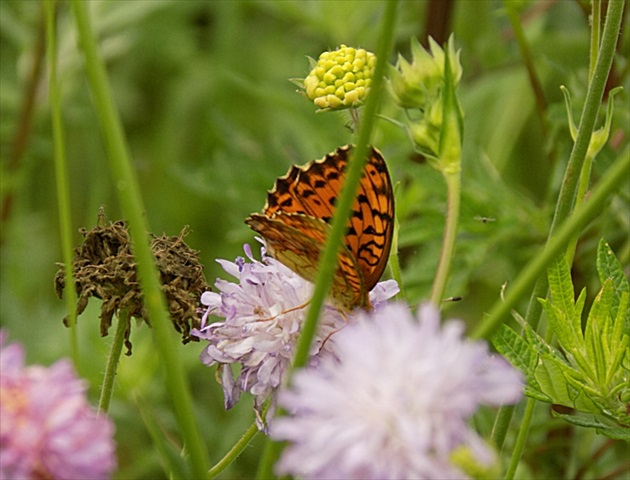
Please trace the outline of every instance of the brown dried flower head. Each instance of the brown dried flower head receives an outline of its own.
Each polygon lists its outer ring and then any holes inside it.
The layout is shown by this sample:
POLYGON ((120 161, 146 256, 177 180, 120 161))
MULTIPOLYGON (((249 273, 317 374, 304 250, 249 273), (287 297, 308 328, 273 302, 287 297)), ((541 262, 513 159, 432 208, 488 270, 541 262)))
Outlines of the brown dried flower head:
MULTIPOLYGON (((120 317, 123 312, 128 316, 150 324, 143 302, 143 297, 137 275, 135 262, 126 225, 123 221, 108 222, 101 210, 97 226, 91 230, 80 229, 85 239, 83 244, 76 248, 73 269, 78 296, 77 316, 84 311, 91 296, 101 299, 100 328, 102 337, 107 335, 114 314, 120 317)), ((203 268, 198 259, 198 252, 187 246, 183 239, 189 233, 185 226, 178 236, 152 236, 151 248, 160 273, 162 288, 166 296, 172 322, 175 329, 182 334, 183 343, 199 339, 190 335, 191 328, 199 328, 200 319, 197 311, 201 294, 210 289, 202 273, 203 268)), ((65 286, 64 269, 63 264, 59 264, 60 268, 55 278, 55 289, 61 299, 65 286)), ((131 343, 129 339, 131 325, 129 322, 124 336, 128 356, 131 352, 131 343)), ((67 316, 64 321, 67 327, 67 316)))

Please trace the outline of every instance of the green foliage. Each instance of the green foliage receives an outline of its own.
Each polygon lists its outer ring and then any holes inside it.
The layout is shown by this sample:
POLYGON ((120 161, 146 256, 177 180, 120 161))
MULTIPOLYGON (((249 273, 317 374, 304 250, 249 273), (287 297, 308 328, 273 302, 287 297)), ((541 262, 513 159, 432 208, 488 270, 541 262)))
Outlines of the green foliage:
MULTIPOLYGON (((307 2, 300 0, 268 1, 161 1, 123 2, 87 1, 141 185, 148 220, 155 234, 177 235, 185 224, 193 230, 186 243, 200 252, 208 283, 227 276, 214 260, 242 255, 242 243, 257 245, 242 219, 263 207, 266 189, 293 164, 303 164, 351 141, 346 115, 315 115, 313 105, 297 94, 288 79, 307 75, 308 59, 342 43, 373 50, 382 3, 361 1, 307 2)), ((500 1, 456 1, 452 25, 463 68, 459 94, 465 115, 462 172, 462 205, 455 256, 445 296, 462 296, 463 300, 443 307, 473 327, 500 295, 501 290, 543 246, 571 142, 560 84, 569 86, 576 113, 583 102, 588 82, 589 20, 578 2, 518 2, 544 94, 548 124, 544 127, 537 118, 535 98, 500 1)), ((45 67, 29 91, 33 64, 39 61, 40 5, 37 1, 3 0, 0 4, 0 194, 13 200, 0 230, 0 325, 25 346, 29 363, 47 364, 69 354, 68 333, 61 323, 67 311, 54 292, 53 279, 61 258, 52 161, 52 142, 45 67), (24 104, 34 102, 30 117, 24 117, 24 104), (19 142, 21 130, 28 132, 24 143, 19 142)), ((576 284, 594 293, 599 273, 602 287, 584 334, 567 333, 568 341, 585 345, 578 358, 598 358, 589 375, 574 373, 583 365, 526 330, 524 338, 508 327, 499 333, 505 354, 529 374, 527 393, 546 402, 558 397, 586 408, 601 408, 604 399, 592 395, 602 378, 628 366, 629 358, 618 359, 612 354, 620 326, 628 334, 626 270, 630 259, 630 182, 626 183, 599 218, 590 223, 580 240, 572 266, 576 284), (597 248, 597 239, 604 237, 618 253, 621 269, 612 254, 597 248), (598 336, 607 338, 599 348, 591 345, 598 336), (591 261, 598 251, 598 267, 591 261)), ((145 325, 133 329, 134 356, 121 359, 110 413, 117 426, 119 469, 115 478, 167 478, 160 461, 181 450, 171 404, 164 388, 151 331, 145 325), (171 451, 156 437, 169 437, 171 451)), ((412 306, 428 297, 441 248, 446 201, 444 181, 422 158, 414 154, 405 132, 388 122, 379 122, 373 140, 387 159, 397 191, 397 219, 400 224, 400 259, 404 286, 412 306)), ((80 243, 79 227, 93 228, 101 204, 113 221, 122 217, 105 157, 104 147, 67 4, 61 1, 58 17, 59 79, 62 89, 75 242, 80 243)), ((230 449, 254 420, 248 397, 227 413, 213 371, 199 364, 200 343, 178 346, 194 395, 196 415, 214 464, 230 449)), ((628 56, 630 38, 627 21, 620 39, 613 83, 626 89, 615 97, 610 140, 592 167, 596 182, 627 145, 630 120, 628 56)), ((78 322, 79 372, 90 385, 91 400, 96 401, 110 339, 99 337, 99 300, 92 300, 78 322)), ((394 50, 409 59, 409 36, 422 37, 421 26, 430 22, 423 2, 401 2, 394 50)), ((250 478, 261 454, 260 435, 223 474, 227 478, 250 478)), ((526 473, 544 471, 539 477, 567 477, 555 454, 543 467, 534 454, 523 463, 526 473)), ((544 411, 537 416, 531 433, 535 445, 548 440, 549 420, 544 411)), ((589 421, 616 438, 610 420, 592 415, 569 415, 574 423, 589 421)), ((383 102, 383 115, 403 120, 392 100, 383 102)), ((584 435, 580 449, 590 458, 599 445, 584 435)), ((627 390, 609 393, 628 403, 627 390)), ((591 305, 594 299, 586 293, 582 305, 591 305)), ((524 312, 525 299, 516 308, 524 312)))
POLYGON ((596 428, 598 432, 614 438, 630 439, 627 427, 630 423, 627 407, 630 396, 630 359, 628 353, 629 337, 624 331, 630 312, 628 301, 630 288, 621 266, 607 243, 602 240, 599 245, 597 256, 597 268, 602 286, 592 304, 583 328, 582 323, 586 294, 585 288, 575 301, 573 282, 564 255, 557 260, 548 271, 549 285, 549 299, 540 299, 548 319, 550 331, 555 335, 559 348, 554 348, 527 325, 523 325, 525 332, 524 338, 505 324, 493 340, 497 349, 527 376, 526 394, 541 401, 577 409, 577 415, 560 415, 566 420, 580 426, 596 428))

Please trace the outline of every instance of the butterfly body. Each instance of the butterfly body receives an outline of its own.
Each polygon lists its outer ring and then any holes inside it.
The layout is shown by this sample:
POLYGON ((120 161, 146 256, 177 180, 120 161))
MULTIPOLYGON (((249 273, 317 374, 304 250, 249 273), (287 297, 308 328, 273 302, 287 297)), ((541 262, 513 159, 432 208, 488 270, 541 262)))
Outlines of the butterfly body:
MULTIPOLYGON (((346 146, 339 148, 322 159, 311 162, 303 167, 292 166, 285 176, 278 178, 273 189, 268 192, 267 201, 262 214, 252 214, 245 220, 249 226, 264 237, 269 254, 309 281, 314 281, 320 256, 331 229, 330 223, 335 211, 335 205, 345 181, 345 169, 353 147, 346 146)), ((394 203, 392 186, 385 161, 378 150, 372 147, 363 173, 342 247, 339 253, 337 270, 334 277, 331 295, 336 302, 348 310, 358 307, 370 308, 368 293, 379 280, 387 263, 393 231, 394 203)))

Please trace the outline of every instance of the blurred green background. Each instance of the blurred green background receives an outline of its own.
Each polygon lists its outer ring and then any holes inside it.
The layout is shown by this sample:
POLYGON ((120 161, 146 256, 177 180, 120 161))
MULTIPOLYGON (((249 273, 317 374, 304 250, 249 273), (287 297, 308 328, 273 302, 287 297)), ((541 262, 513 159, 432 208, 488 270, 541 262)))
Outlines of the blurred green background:
MULTIPOLYGON (((383 4, 379 1, 146 1, 88 1, 141 187, 148 220, 154 234, 177 235, 186 224, 193 230, 185 241, 199 252, 209 284, 218 276, 228 278, 214 259, 241 256, 244 242, 259 250, 253 234, 242 221, 249 213, 262 209, 267 188, 293 164, 304 164, 352 140, 346 113, 315 113, 315 107, 297 93, 289 78, 303 78, 308 72, 308 59, 342 44, 375 50, 383 4)), ((571 144, 560 87, 565 84, 573 94, 576 122, 586 90, 589 45, 588 2, 576 1, 517 2, 545 98, 542 122, 524 65, 501 0, 455 0, 446 14, 434 11, 437 2, 401 1, 394 49, 408 58, 410 36, 425 40, 426 34, 446 19, 438 37, 454 32, 464 71, 460 92, 465 118, 462 209, 456 256, 446 296, 462 296, 463 300, 448 306, 447 312, 473 325, 499 296, 502 284, 509 282, 543 245, 571 144)), ((26 344, 28 362, 48 364, 69 353, 69 333, 62 325, 65 304, 54 295, 53 278, 61 259, 41 7, 38 1, 4 0, 0 4, 2 218, 0 284, 0 320, 12 340, 26 344)), ((445 212, 445 189, 441 176, 414 154, 405 132, 387 121, 379 121, 372 142, 385 153, 396 188, 403 279, 411 305, 427 298, 438 258, 445 212)), ((112 221, 122 218, 68 8, 62 3, 59 13, 59 64, 76 244, 82 240, 78 227, 94 227, 101 204, 112 221)), ((120 469, 116 478, 166 478, 137 410, 149 409, 176 443, 173 414, 163 386, 150 330, 143 326, 133 331, 134 356, 122 358, 111 413, 117 425, 120 469)), ((234 410, 226 413, 213 371, 197 361, 203 344, 193 343, 180 347, 192 384, 198 418, 213 462, 218 461, 252 421, 251 398, 245 396, 234 410)), ((600 237, 606 238, 627 269, 629 261, 629 181, 580 241, 573 273, 577 287, 596 294, 595 248, 600 237)), ((612 138, 594 165, 593 180, 597 180, 628 142, 628 33, 625 25, 610 86, 624 85, 625 91, 617 97, 612 138)), ((91 398, 96 398, 110 339, 98 336, 98 306, 94 301, 79 320, 80 374, 89 381, 91 398)), ((564 465, 558 454, 563 445, 553 445, 528 466, 538 476, 562 475, 564 465)), ((222 478, 244 478, 253 474, 262 442, 259 436, 222 478)), ((381 113, 400 120, 401 114, 387 99, 381 113)), ((531 441, 541 443, 546 433, 534 426, 531 441)))

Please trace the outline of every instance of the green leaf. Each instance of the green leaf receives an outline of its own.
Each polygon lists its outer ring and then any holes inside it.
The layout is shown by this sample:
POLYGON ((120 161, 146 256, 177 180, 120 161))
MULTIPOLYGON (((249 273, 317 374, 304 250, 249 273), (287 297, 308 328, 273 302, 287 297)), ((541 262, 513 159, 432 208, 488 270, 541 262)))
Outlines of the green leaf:
POLYGON ((615 353, 611 351, 611 333, 613 329, 612 320, 613 316, 611 311, 614 292, 611 278, 607 279, 604 283, 593 303, 587 321, 585 331, 585 339, 588 355, 592 363, 595 373, 593 380, 601 390, 606 388, 606 381, 608 369, 611 362, 611 355, 615 353))
POLYGON ((574 308, 575 298, 573 284, 571 279, 569 267, 563 255, 560 255, 551 265, 548 270, 549 288, 552 303, 558 306, 562 311, 566 313, 569 318, 573 318, 575 313, 574 308))
POLYGON ((591 387, 580 378, 581 374, 575 370, 573 375, 565 375, 565 379, 567 380, 569 395, 572 400, 572 406, 581 412, 596 413, 601 413, 604 408, 601 401, 601 396, 599 392, 591 387))
MULTIPOLYGON (((621 296, 618 312, 613 324, 613 328, 610 341, 611 357, 611 362, 609 367, 611 372, 616 372, 618 368, 623 368, 622 363, 624 356, 628 356, 628 345, 630 341, 630 337, 624 333, 624 322, 626 318, 624 312, 628 310, 630 296, 627 292, 623 292, 621 296)), ((626 377, 630 377, 628 370, 626 368, 626 377)), ((610 378, 607 383, 610 383, 610 378)))
POLYGON ((529 396, 546 402, 550 402, 550 398, 542 392, 533 374, 534 369, 538 359, 538 353, 534 347, 515 331, 504 323, 493 336, 491 340, 497 351, 509 361, 512 365, 523 373, 526 377, 528 385, 525 388, 525 394, 529 396))
MULTIPOLYGON (((630 294, 630 285, 625 275, 622 267, 609 245, 601 238, 598 246, 597 259, 597 268, 600 281, 603 285, 607 279, 612 279, 614 288, 616 294, 613 301, 613 317, 616 317, 620 299, 623 292, 630 294)), ((624 322, 628 324, 628 310, 626 309, 624 322)))
POLYGON ((145 407, 149 404, 145 402, 143 407, 139 409, 142 419, 153 442, 153 446, 159 453, 159 458, 165 473, 169 474, 170 478, 191 478, 188 465, 182 457, 182 453, 172 443, 167 440, 168 436, 152 409, 145 407))
POLYGON ((559 256, 549 269, 548 273, 550 296, 550 300, 542 302, 549 319, 552 330, 558 337, 559 343, 567 350, 574 352, 582 352, 584 348, 584 343, 581 324, 581 314, 585 300, 585 290, 581 292, 576 303, 574 297, 574 290, 569 269, 564 256, 559 256))
POLYGON ((507 325, 503 324, 492 337, 491 341, 499 353, 511 362, 513 366, 524 372, 526 372, 531 369, 532 363, 535 363, 535 357, 533 361, 531 357, 537 355, 520 335, 507 325))
POLYGON ((600 421, 597 416, 583 415, 572 415, 562 414, 552 411, 553 415, 575 425, 588 428, 595 428, 597 432, 613 439, 627 441, 625 442, 630 442, 630 428, 624 428, 614 427, 600 421))
POLYGON ((573 407, 574 403, 569 392, 569 387, 564 374, 562 363, 551 357, 547 357, 541 362, 537 366, 534 371, 534 376, 541 388, 542 392, 550 397, 553 403, 573 407))

